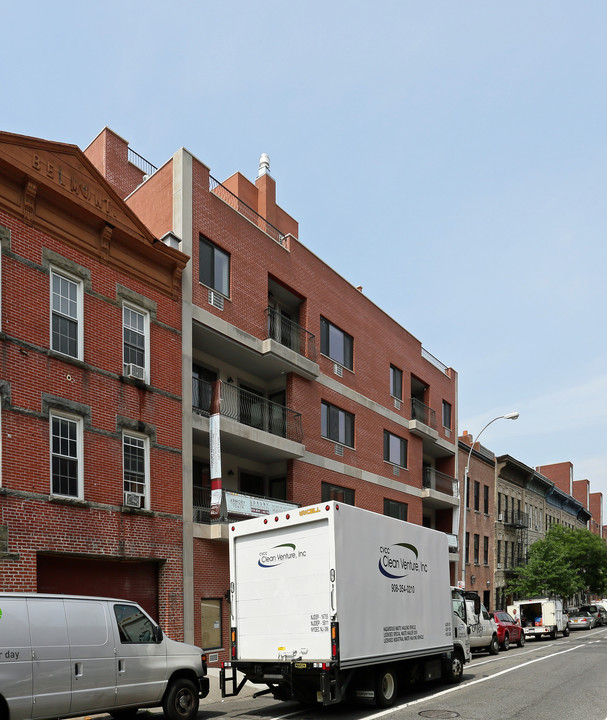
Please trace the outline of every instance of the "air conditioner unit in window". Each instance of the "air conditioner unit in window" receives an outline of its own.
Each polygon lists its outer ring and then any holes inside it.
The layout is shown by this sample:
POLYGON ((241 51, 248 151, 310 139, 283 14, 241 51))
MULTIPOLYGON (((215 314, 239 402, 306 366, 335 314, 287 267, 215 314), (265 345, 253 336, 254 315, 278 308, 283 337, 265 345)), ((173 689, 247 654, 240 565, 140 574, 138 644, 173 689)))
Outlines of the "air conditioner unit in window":
POLYGON ((497 563, 497 569, 501 569, 502 565, 501 563, 497 563))
POLYGON ((503 522, 504 520, 504 514, 499 514, 497 520, 498 518, 498 522, 503 522))
POLYGON ((124 505, 128 507, 141 508, 143 505, 144 495, 139 493, 131 492, 124 492, 124 505))
POLYGON ((124 373, 126 377, 132 378, 140 380, 144 380, 145 376, 145 368, 134 364, 125 364, 124 369, 124 373))

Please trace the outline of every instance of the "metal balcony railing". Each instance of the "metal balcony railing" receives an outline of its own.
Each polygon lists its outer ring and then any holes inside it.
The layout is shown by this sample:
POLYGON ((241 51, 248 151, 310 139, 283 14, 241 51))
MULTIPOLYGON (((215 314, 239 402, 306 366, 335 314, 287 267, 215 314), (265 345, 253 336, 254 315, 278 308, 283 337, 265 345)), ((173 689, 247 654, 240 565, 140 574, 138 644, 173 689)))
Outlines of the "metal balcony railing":
POLYGON ((458 484, 456 479, 431 467, 427 467, 423 469, 423 487, 425 488, 434 490, 454 497, 458 497, 458 484))
POLYGON ((528 513, 515 511, 511 511, 510 513, 505 513, 504 518, 504 525, 520 529, 529 528, 529 517, 528 513))
POLYGON ((193 487, 193 520, 198 523, 209 524, 213 522, 231 522, 244 519, 283 511, 298 507, 298 504, 269 497, 222 490, 220 510, 217 517, 211 517, 211 491, 209 487, 193 487))
POLYGON ((317 360, 315 336, 297 323, 282 315, 280 311, 269 306, 266 310, 268 338, 275 340, 282 345, 315 362, 317 360))
POLYGON ((436 415, 435 411, 416 398, 411 398, 411 419, 419 421, 436 431, 436 415))
MULTIPOLYGON (((233 385, 221 382, 220 399, 220 416, 228 417, 244 424, 299 443, 303 441, 303 434, 301 414, 256 394, 233 385)), ((209 416, 213 387, 212 383, 193 377, 193 411, 204 416, 209 416)))
POLYGON ((252 208, 244 202, 212 176, 209 176, 209 191, 214 194, 248 220, 259 228, 281 246, 286 247, 286 235, 282 233, 274 226, 252 208))

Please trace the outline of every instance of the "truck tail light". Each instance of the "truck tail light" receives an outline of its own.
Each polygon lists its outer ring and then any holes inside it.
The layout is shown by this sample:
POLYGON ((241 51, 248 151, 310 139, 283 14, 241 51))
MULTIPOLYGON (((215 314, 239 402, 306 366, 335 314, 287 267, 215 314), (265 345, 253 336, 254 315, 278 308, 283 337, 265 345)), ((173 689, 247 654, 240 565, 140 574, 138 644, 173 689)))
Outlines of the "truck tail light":
POLYGON ((339 638, 338 623, 334 622, 331 625, 331 657, 333 661, 337 661, 339 658, 339 638))
POLYGON ((234 661, 237 657, 237 632, 235 627, 231 627, 231 657, 234 661))

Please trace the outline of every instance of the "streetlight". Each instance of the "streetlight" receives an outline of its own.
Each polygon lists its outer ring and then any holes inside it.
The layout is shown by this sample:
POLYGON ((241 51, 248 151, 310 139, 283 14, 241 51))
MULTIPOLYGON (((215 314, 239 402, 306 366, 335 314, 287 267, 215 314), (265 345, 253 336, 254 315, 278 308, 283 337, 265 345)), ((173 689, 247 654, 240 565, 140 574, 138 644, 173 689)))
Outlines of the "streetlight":
POLYGON ((466 527, 468 496, 468 476, 471 457, 474 446, 484 431, 490 425, 494 422, 500 419, 516 420, 519 416, 519 412, 515 411, 507 414, 498 416, 494 418, 484 426, 477 436, 472 438, 472 443, 468 454, 463 481, 464 483, 464 497, 462 529, 463 556, 462 561, 461 584, 465 589, 465 582, 466 560, 465 556, 466 546, 466 527))

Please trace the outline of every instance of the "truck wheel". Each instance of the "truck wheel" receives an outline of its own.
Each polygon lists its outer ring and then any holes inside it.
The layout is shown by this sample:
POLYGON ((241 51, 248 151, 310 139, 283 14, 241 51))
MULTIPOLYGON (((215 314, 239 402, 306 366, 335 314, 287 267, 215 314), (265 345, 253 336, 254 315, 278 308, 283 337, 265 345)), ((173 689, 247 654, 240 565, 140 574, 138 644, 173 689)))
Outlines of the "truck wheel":
POLYGON ((178 678, 169 685, 164 697, 162 705, 164 714, 167 720, 193 720, 198 711, 199 705, 199 697, 198 692, 193 682, 185 678, 178 678))
POLYGON ((458 683, 462 680, 464 667, 464 659, 461 651, 459 648, 454 650, 449 660, 445 661, 444 670, 444 676, 447 681, 451 683, 458 683))
POLYGON ((509 635, 510 634, 506 633, 502 644, 502 650, 507 651, 509 650, 509 645, 510 647, 509 640, 509 635))
POLYGON ((379 668, 376 675, 375 694, 376 706, 385 708, 392 706, 395 701, 397 693, 397 675, 392 667, 379 668))
POLYGON ((496 635, 493 635, 491 642, 489 646, 489 654, 492 655, 497 655, 499 651, 499 644, 498 639, 496 635))
POLYGON ((563 637, 569 637, 570 633, 570 631, 568 625, 567 625, 563 631, 563 637))
POLYGON ((555 626, 553 631, 550 633, 550 637, 552 640, 556 640, 557 638, 557 630, 556 626, 555 626))
POLYGON ((517 643, 518 647, 524 647, 526 638, 525 639, 525 635, 523 631, 521 631, 520 637, 517 643))

